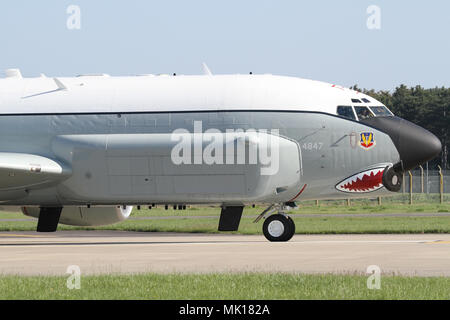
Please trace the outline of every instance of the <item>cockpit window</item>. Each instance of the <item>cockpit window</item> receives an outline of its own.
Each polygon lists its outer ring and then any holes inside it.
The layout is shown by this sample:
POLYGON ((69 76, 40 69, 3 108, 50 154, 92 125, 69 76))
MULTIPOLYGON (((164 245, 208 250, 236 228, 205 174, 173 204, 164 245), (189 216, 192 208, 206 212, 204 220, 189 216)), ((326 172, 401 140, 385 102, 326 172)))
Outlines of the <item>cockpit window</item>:
POLYGON ((372 106, 374 107, 370 107, 371 111, 375 114, 375 116, 379 117, 380 116, 392 116, 392 113, 384 106, 372 106))
POLYGON ((355 111, 359 119, 359 120, 363 120, 369 118, 374 117, 374 114, 370 111, 368 107, 356 106, 354 107, 355 111))
POLYGON ((356 117, 351 106, 338 106, 337 109, 337 114, 342 117, 351 119, 356 120, 356 117))

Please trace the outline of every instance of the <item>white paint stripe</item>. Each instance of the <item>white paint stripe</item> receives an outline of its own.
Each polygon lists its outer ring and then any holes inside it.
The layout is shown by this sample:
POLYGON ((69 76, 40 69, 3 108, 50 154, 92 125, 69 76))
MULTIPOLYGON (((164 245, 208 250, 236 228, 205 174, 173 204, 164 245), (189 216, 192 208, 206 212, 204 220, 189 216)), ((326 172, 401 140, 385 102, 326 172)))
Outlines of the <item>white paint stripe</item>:
POLYGON ((441 241, 439 240, 329 240, 317 241, 311 240, 313 241, 295 242, 295 241, 292 243, 419 243, 430 242, 441 241))
POLYGON ((437 243, 443 240, 435 240, 425 239, 423 240, 321 240, 301 241, 277 242, 271 243, 266 240, 243 241, 229 242, 195 242, 196 240, 191 241, 193 242, 182 243, 174 241, 173 243, 169 241, 167 242, 162 241, 159 243, 156 241, 131 241, 114 241, 110 242, 106 241, 99 244, 97 240, 92 242, 94 243, 86 242, 82 244, 76 243, 71 244, 71 242, 61 242, 54 244, 48 243, 40 245, 35 242, 2 242, 2 244, 13 244, 14 246, 25 246, 29 245, 36 248, 43 247, 60 247, 61 245, 68 246, 84 247, 85 246, 114 246, 135 245, 168 246, 166 245, 175 246, 210 245, 239 245, 252 244, 277 245, 281 246, 284 245, 307 244, 354 244, 358 243, 365 244, 384 244, 395 243, 399 244, 406 243, 437 243))

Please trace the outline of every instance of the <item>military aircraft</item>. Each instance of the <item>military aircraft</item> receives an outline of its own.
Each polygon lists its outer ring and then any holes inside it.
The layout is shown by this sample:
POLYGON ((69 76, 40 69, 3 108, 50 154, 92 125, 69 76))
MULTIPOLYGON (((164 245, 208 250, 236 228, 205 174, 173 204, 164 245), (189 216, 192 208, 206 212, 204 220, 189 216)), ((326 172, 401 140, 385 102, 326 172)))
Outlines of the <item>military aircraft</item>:
POLYGON ((133 207, 164 205, 182 209, 189 205, 216 205, 221 207, 219 231, 234 231, 238 229, 244 206, 256 204, 268 205, 256 221, 264 217, 263 232, 269 241, 288 241, 295 233, 295 224, 286 212, 298 201, 313 199, 343 199, 393 194, 401 188, 403 173, 435 157, 441 150, 441 142, 428 131, 394 115, 386 106, 367 95, 336 85, 298 78, 265 74, 212 75, 206 66, 203 75, 144 75, 125 77, 115 77, 105 74, 70 77, 48 77, 24 78, 18 69, 9 69, 0 81, 0 200, 3 207, 20 206, 23 214, 38 218, 37 231, 44 232, 56 231, 58 223, 80 226, 92 226, 116 223, 129 217, 133 207))

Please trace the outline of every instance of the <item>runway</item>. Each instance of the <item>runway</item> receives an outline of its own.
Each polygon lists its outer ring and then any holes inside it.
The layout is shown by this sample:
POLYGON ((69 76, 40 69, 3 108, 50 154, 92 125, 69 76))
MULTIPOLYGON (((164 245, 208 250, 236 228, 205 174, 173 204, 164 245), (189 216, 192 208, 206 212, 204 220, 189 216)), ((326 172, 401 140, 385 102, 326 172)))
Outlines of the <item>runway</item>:
POLYGON ((0 274, 39 275, 66 275, 67 266, 76 265, 80 267, 82 274, 130 273, 153 272, 163 273, 178 272, 186 273, 225 272, 279 272, 314 273, 365 273, 368 266, 373 265, 379 266, 383 274, 393 274, 427 276, 450 276, 450 234, 380 235, 297 235, 288 243, 270 243, 262 235, 248 236, 242 235, 153 233, 110 231, 60 231, 55 233, 46 234, 31 232, 0 232, 0 274))

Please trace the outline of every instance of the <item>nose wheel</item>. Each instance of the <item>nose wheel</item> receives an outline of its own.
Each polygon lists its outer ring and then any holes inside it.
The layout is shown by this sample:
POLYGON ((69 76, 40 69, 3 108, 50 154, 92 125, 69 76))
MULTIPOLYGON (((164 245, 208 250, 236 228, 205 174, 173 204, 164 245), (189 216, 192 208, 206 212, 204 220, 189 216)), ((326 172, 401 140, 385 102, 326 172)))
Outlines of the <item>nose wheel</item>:
POLYGON ((385 188, 389 190, 389 191, 396 192, 400 191, 402 184, 403 180, 403 176, 400 172, 395 170, 395 166, 391 167, 387 166, 384 171, 382 178, 383 186, 384 184, 385 188))
POLYGON ((274 242, 283 242, 288 241, 292 238, 295 233, 295 224, 293 220, 283 212, 296 206, 294 202, 294 206, 291 205, 287 206, 284 204, 272 204, 261 213, 254 221, 255 224, 261 219, 267 215, 269 215, 265 220, 263 224, 263 233, 267 240, 274 242))
POLYGON ((283 242, 288 241, 292 238, 295 233, 295 224, 291 218, 283 214, 278 213, 270 216, 264 221, 263 228, 263 233, 267 240, 274 242, 283 242))

